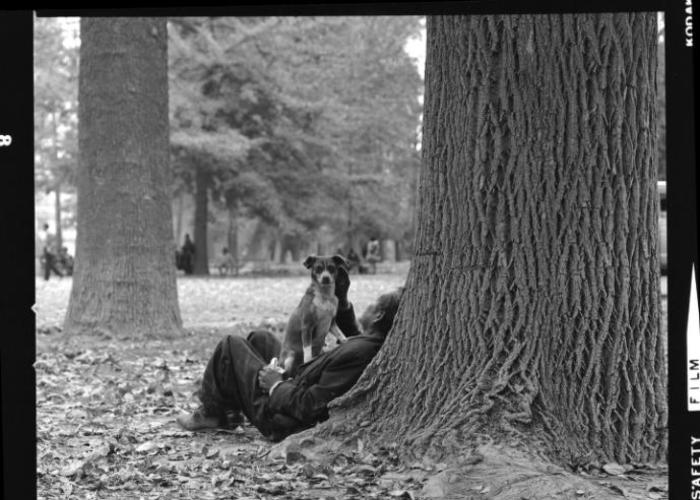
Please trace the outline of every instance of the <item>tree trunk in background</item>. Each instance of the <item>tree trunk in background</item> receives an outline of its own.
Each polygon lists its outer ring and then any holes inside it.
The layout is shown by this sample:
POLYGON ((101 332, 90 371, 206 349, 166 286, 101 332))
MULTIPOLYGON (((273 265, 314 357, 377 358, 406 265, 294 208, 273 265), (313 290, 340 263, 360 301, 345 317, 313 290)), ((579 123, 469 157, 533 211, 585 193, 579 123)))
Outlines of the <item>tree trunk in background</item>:
POLYGON ((287 254, 288 250, 291 251, 289 244, 290 238, 283 234, 280 238, 280 252, 279 259, 280 257, 279 263, 284 265, 287 261, 287 254))
POLYGON ((267 260, 271 262, 278 262, 279 260, 278 253, 281 254, 280 247, 280 242, 279 238, 277 234, 273 234, 267 246, 267 260))
POLYGON ((56 240, 56 251, 59 252, 63 245, 62 233, 61 210, 61 184, 57 182, 54 188, 55 198, 54 203, 55 201, 55 224, 56 232, 55 230, 56 240))
POLYGON ((175 241, 177 245, 182 239, 182 230, 184 210, 184 193, 181 192, 178 196, 177 202, 175 228, 175 241))
POLYGON ((208 191, 210 180, 210 176, 206 169, 198 165, 195 172, 195 205, 194 228, 194 238, 195 250, 193 272, 194 275, 209 275, 207 235, 208 231, 208 191))
MULTIPOLYGON (((59 252, 63 245, 61 215, 61 202, 60 198, 61 194, 61 184, 60 180, 57 180, 54 187, 55 199, 55 228, 56 246, 55 251, 59 252)), ((53 137, 52 142, 53 156, 54 166, 56 166, 58 162, 58 140, 57 113, 53 111, 52 116, 53 137)))
POLYGON ((297 262, 301 261, 300 248, 302 241, 298 236, 285 235, 282 240, 282 255, 286 256, 287 252, 289 252, 291 257, 292 262, 297 262))
POLYGON ((657 261, 656 142, 656 13, 625 14, 428 17, 423 159, 415 250, 405 293, 394 327, 383 348, 350 394, 338 401, 339 408, 362 408, 353 421, 369 420, 365 442, 400 443, 406 450, 441 453, 485 435, 510 443, 514 438, 560 462, 577 463, 588 460, 642 462, 664 459, 666 449, 666 372, 659 326, 659 277, 657 261))
POLYGON ((271 243, 271 258, 272 262, 281 264, 284 263, 284 252, 285 254, 284 238, 279 228, 276 228, 274 232, 273 239, 271 243))
POLYGON ((356 245, 356 234, 354 226, 354 217, 353 194, 353 186, 352 182, 353 170, 353 165, 351 161, 348 166, 348 178, 349 180, 347 194, 347 227, 348 251, 356 245))
POLYGON ((172 254, 172 218, 169 191, 171 180, 168 151, 169 136, 166 22, 164 18, 82 18, 79 83, 79 162, 77 179, 78 197, 75 272, 64 330, 71 333, 98 332, 121 336, 169 336, 180 333, 181 324, 172 254))
POLYGON ((265 258, 266 250, 267 226, 259 219, 256 224, 250 239, 247 250, 246 255, 247 258, 256 260, 265 258))
POLYGON ((228 195, 226 198, 228 211, 229 221, 227 240, 228 249, 232 257, 236 267, 233 274, 238 274, 239 261, 238 238, 238 200, 233 195, 228 195))

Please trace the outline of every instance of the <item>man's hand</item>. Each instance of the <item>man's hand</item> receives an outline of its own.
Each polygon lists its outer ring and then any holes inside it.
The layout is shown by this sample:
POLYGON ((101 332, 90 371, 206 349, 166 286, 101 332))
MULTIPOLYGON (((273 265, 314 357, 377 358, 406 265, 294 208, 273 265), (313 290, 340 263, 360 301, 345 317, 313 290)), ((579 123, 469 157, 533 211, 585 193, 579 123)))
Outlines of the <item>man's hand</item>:
POLYGON ((275 383, 283 380, 283 375, 276 370, 267 366, 259 371, 258 377, 259 385, 263 390, 268 391, 275 383))
POLYGON ((350 281, 348 273, 343 267, 338 267, 335 282, 335 294, 338 299, 338 305, 339 309, 347 309, 348 305, 347 294, 350 285, 350 281))
POLYGON ((259 385, 263 390, 268 391, 276 383, 283 380, 283 369, 277 365, 277 358, 273 358, 270 364, 261 369, 258 374, 258 379, 259 385))

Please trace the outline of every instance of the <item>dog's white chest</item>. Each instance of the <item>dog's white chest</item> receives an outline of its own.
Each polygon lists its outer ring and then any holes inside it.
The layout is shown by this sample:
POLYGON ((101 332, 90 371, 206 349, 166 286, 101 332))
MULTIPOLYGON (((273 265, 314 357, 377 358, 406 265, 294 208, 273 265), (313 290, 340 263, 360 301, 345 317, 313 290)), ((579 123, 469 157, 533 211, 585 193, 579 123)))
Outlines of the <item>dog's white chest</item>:
POLYGON ((337 309, 337 300, 334 295, 333 298, 328 298, 324 297, 319 294, 315 294, 312 303, 315 308, 320 311, 331 313, 334 315, 337 309))

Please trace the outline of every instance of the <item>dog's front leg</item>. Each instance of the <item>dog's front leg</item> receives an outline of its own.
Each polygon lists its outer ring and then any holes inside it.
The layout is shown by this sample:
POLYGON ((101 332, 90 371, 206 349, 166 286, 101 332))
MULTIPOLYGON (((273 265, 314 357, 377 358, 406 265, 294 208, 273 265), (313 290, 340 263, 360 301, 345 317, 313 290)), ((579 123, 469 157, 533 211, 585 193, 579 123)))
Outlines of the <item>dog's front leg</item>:
POLYGON ((301 336, 303 352, 303 363, 306 363, 312 359, 312 342, 314 331, 316 327, 316 319, 314 315, 309 313, 304 316, 302 322, 301 336))
POLYGON ((336 321, 332 321, 330 329, 330 332, 336 339, 339 343, 343 343, 347 341, 347 338, 339 328, 335 322, 336 321))

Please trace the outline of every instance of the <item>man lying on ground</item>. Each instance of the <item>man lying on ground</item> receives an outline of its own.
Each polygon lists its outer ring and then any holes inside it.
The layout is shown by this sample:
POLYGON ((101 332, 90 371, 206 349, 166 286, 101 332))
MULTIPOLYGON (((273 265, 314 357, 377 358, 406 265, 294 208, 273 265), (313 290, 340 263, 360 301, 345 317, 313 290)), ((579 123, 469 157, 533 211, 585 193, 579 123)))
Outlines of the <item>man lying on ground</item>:
POLYGON ((336 291, 339 301, 336 323, 348 338, 346 342, 300 366, 296 377, 282 381, 282 375, 269 365, 272 358, 280 354, 280 342, 268 331, 253 331, 246 339, 229 335, 218 344, 205 370, 201 388, 198 392, 201 405, 194 413, 180 415, 176 420, 183 428, 194 431, 227 426, 227 412, 234 412, 240 422, 240 411, 269 440, 278 441, 293 433, 309 428, 328 418, 327 404, 350 389, 381 347, 393 323, 403 288, 380 296, 375 304, 369 306, 360 319, 361 333, 357 323, 352 305, 347 299, 347 292, 350 282, 345 271, 336 280, 336 291))

